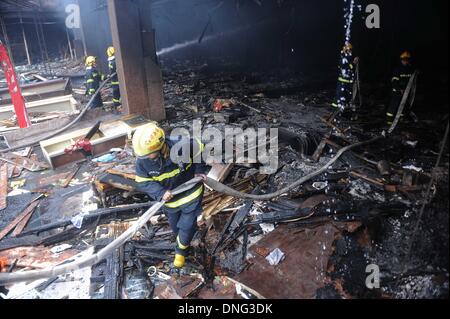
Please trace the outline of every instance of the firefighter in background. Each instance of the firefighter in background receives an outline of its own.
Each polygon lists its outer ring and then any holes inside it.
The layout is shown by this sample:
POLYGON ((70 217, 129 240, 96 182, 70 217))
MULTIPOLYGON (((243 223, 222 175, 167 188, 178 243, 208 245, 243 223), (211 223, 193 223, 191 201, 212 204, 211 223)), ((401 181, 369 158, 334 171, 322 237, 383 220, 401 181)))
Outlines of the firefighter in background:
MULTIPOLYGON (((113 95, 113 104, 115 109, 119 109, 121 105, 121 97, 119 83, 118 79, 118 75, 116 74, 111 78, 111 82, 113 95)), ((109 73, 111 75, 117 72, 116 62, 115 55, 115 48, 111 46, 107 49, 107 50, 109 73)))
POLYGON ((357 58, 353 59, 353 45, 347 41, 341 52, 341 62, 339 68, 339 75, 336 94, 336 99, 332 106, 341 110, 342 111, 348 110, 352 106, 353 90, 355 78, 355 66, 358 62, 357 58))
MULTIPOLYGON (((415 71, 414 67, 412 66, 411 61, 412 56, 410 52, 406 51, 401 54, 400 59, 401 63, 394 71, 392 79, 392 95, 390 103, 386 114, 387 118, 387 124, 392 125, 397 113, 404 94, 409 82, 415 71)), ((407 112, 411 112, 409 104, 408 106, 407 104, 406 109, 407 112)))
MULTIPOLYGON (((88 56, 85 60, 86 70, 85 80, 86 90, 86 95, 90 97, 99 89, 100 83, 104 77, 104 76, 100 74, 96 67, 96 57, 92 56, 88 56)), ((103 107, 103 102, 100 93, 96 95, 91 108, 98 108, 103 107)))
POLYGON ((156 124, 152 123, 138 129, 133 136, 133 149, 137 157, 136 166, 136 181, 139 185, 138 190, 148 194, 153 199, 157 201, 166 201, 163 210, 176 237, 175 259, 173 264, 176 269, 183 268, 189 252, 190 244, 197 230, 197 219, 202 213, 202 202, 204 191, 204 184, 200 182, 190 190, 173 197, 171 191, 181 185, 195 177, 201 177, 204 181, 206 166, 201 158, 204 146, 200 141, 180 137, 175 139, 166 139, 164 131, 156 124), (181 162, 170 157, 171 151, 175 145, 186 145, 190 151, 187 158, 181 162))

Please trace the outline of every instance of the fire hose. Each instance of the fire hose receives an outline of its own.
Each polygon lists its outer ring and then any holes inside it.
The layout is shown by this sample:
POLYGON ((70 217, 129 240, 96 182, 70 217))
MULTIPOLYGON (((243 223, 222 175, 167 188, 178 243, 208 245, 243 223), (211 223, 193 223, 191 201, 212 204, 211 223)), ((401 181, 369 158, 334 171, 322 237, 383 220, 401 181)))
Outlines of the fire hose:
POLYGON ((88 102, 77 117, 74 120, 63 127, 43 137, 38 140, 25 144, 0 150, 0 154, 9 152, 24 148, 29 147, 36 145, 40 143, 40 141, 49 139, 58 135, 70 128, 81 120, 86 113, 90 110, 95 99, 100 92, 110 80, 110 79, 117 74, 115 73, 110 75, 101 83, 99 87, 94 94, 93 94, 88 102))
POLYGON ((403 112, 408 101, 408 99, 411 109, 415 101, 417 84, 418 71, 416 71, 410 79, 404 93, 400 104, 395 118, 393 123, 389 129, 388 132, 390 135, 394 131, 400 121, 401 117, 403 116, 403 112))
MULTIPOLYGON (((60 265, 42 270, 11 273, 0 273, 0 285, 11 283, 42 279, 55 277, 71 271, 92 266, 103 260, 116 249, 123 245, 135 235, 148 221, 153 216, 163 207, 164 201, 155 204, 142 215, 129 229, 107 246, 95 254, 87 257, 83 257, 70 263, 60 265)), ((258 195, 243 193, 235 190, 217 181, 207 178, 205 183, 216 191, 223 194, 243 199, 250 199, 258 201, 264 201, 273 199, 287 193, 291 190, 296 188, 302 184, 325 172, 345 153, 353 149, 374 143, 384 138, 383 136, 379 136, 368 141, 356 143, 343 148, 325 165, 321 168, 305 176, 294 183, 276 192, 269 194, 258 195)), ((192 188, 203 180, 200 178, 195 178, 172 191, 173 196, 182 193, 192 188)))
POLYGON ((279 197, 300 186, 306 182, 323 173, 327 171, 332 165, 336 163, 343 154, 353 149, 374 143, 384 138, 383 136, 379 136, 370 140, 353 144, 340 149, 337 153, 329 162, 319 169, 301 178, 294 183, 288 186, 273 193, 269 194, 258 195, 243 193, 235 190, 227 186, 207 177, 206 184, 220 193, 239 198, 244 199, 249 199, 259 201, 267 201, 277 197, 279 197))
MULTIPOLYGON (((136 234, 149 220, 152 217, 161 209, 166 202, 163 201, 156 203, 151 207, 128 229, 117 238, 104 248, 92 255, 80 258, 72 262, 67 263, 41 270, 11 273, 0 273, 0 285, 12 283, 37 280, 56 277, 68 273, 68 272, 93 266, 106 258, 116 249, 122 246, 136 234)), ((180 194, 191 189, 203 180, 200 178, 194 178, 171 192, 174 195, 180 194)))

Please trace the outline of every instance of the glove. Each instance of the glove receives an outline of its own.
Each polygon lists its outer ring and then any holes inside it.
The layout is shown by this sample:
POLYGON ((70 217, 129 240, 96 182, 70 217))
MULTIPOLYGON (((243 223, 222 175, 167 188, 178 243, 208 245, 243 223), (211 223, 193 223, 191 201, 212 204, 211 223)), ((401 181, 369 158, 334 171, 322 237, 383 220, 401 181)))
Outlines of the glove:
POLYGON ((186 168, 186 164, 182 163, 178 163, 178 166, 181 172, 185 172, 186 168))
POLYGON ((101 76, 101 81, 105 81, 106 77, 103 73, 101 76))

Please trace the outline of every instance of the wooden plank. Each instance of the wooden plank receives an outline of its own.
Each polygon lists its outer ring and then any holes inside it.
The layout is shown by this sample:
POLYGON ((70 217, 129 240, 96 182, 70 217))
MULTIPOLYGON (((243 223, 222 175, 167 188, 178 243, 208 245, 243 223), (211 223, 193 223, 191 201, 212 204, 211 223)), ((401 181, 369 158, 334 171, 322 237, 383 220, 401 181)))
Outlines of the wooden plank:
POLYGON ((60 182, 62 180, 66 181, 66 179, 73 173, 71 172, 64 172, 66 173, 56 174, 58 175, 53 175, 43 178, 39 180, 39 188, 44 188, 50 185, 58 184, 58 182, 60 182))
POLYGON ((30 157, 32 152, 32 148, 30 147, 26 147, 28 148, 24 148, 23 150, 12 152, 12 154, 23 157, 30 157))
POLYGON ((319 161, 325 147, 326 147, 327 143, 327 138, 323 138, 313 155, 312 158, 315 162, 317 162, 319 161))
POLYGON ((32 203, 21 213, 7 226, 0 232, 0 240, 2 239, 12 230, 25 218, 33 211, 29 208, 35 209, 31 207, 33 207, 33 203, 32 203))
POLYGON ((115 252, 107 259, 106 271, 105 276, 104 295, 104 299, 110 300, 113 299, 120 299, 120 288, 122 283, 123 273, 123 265, 124 251, 123 246, 113 251, 115 252))
MULTIPOLYGON (((28 147, 20 151, 13 152, 13 154, 24 157, 29 158, 31 157, 32 153, 32 148, 30 147, 28 147)), ((18 167, 16 163, 14 166, 14 168, 12 178, 15 178, 20 177, 24 170, 24 168, 22 167, 18 167)))
MULTIPOLYGON (((73 114, 77 112, 77 107, 78 103, 71 94, 66 96, 64 96, 35 101, 26 103, 26 107, 29 113, 55 112, 63 112, 67 114, 73 114)), ((14 115, 14 109, 13 105, 4 105, 0 110, 0 120, 8 119, 14 115)))
POLYGON ((67 188, 72 180, 76 175, 81 167, 81 164, 80 164, 78 165, 77 165, 73 172, 70 173, 70 174, 65 181, 62 186, 62 188, 67 188))
POLYGON ((31 74, 31 76, 35 77, 35 78, 44 82, 50 81, 48 79, 38 74, 31 74))
POLYGON ((51 253, 51 247, 37 246, 39 247, 19 247, 8 249, 9 250, 0 251, 0 258, 4 258, 8 261, 7 264, 8 265, 14 262, 12 261, 18 260, 16 267, 28 267, 38 269, 42 269, 60 264, 66 260, 72 258, 79 253, 74 249, 69 249, 57 254, 51 253))
POLYGON ((405 193, 414 192, 418 192, 423 190, 423 185, 413 186, 394 185, 385 185, 384 187, 385 191, 390 192, 407 192, 405 193))
POLYGON ((352 171, 351 173, 350 171, 350 176, 361 179, 371 184, 384 188, 385 186, 385 184, 380 181, 369 177, 354 171, 352 171))
POLYGON ((41 202, 37 201, 35 201, 29 205, 26 209, 25 211, 29 212, 28 213, 17 225, 15 229, 12 234, 13 237, 15 237, 22 233, 28 222, 31 218, 35 209, 39 204, 41 202))
POLYGON ((0 161, 1 161, 12 164, 16 166, 21 167, 29 171, 34 172, 41 171, 49 168, 49 166, 45 163, 44 163, 28 158, 12 154, 2 154, 0 157, 0 161))
POLYGON ((320 117, 320 120, 325 124, 330 127, 334 129, 341 134, 345 134, 350 128, 345 129, 343 130, 339 128, 333 124, 329 121, 327 120, 322 117, 320 117))
MULTIPOLYGON (((69 79, 59 79, 55 80, 46 81, 46 83, 37 83, 22 85, 21 87, 22 95, 27 99, 25 100, 30 101, 30 97, 35 96, 40 97, 39 100, 42 100, 42 97, 49 94, 57 92, 61 94, 68 90, 69 86, 69 79)), ((0 88, 0 100, 1 100, 0 104, 5 104, 11 102, 9 91, 7 88, 0 88)))
POLYGON ((7 200, 8 180, 8 166, 7 164, 3 164, 0 168, 0 210, 4 210, 7 206, 7 200))
POLYGON ((11 179, 13 175, 16 168, 16 166, 11 164, 7 164, 8 174, 7 172, 8 179, 11 179))
POLYGON ((204 219, 208 219, 214 214, 212 214, 213 212, 222 200, 222 198, 217 198, 216 200, 211 203, 208 204, 203 207, 203 214, 202 214, 204 219))
POLYGON ((31 147, 29 147, 21 151, 11 153, 17 156, 19 156, 14 160, 14 164, 8 165, 8 177, 11 178, 15 178, 19 177, 22 173, 24 169, 23 167, 18 167, 19 158, 22 157, 28 157, 31 155, 31 151, 32 151, 31 147))
POLYGON ((122 177, 133 180, 133 182, 136 178, 136 175, 134 174, 132 174, 118 170, 113 169, 109 169, 105 171, 113 175, 123 176, 122 177))

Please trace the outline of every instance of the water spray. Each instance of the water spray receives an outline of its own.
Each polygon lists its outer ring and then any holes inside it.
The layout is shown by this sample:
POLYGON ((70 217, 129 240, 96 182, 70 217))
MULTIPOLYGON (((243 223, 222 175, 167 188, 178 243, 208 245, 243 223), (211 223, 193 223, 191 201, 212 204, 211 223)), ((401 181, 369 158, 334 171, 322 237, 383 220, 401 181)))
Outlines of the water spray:
MULTIPOLYGON (((218 39, 219 38, 234 35, 251 29, 261 25, 265 24, 269 21, 267 20, 255 24, 235 29, 217 34, 204 37, 202 37, 202 43, 218 39)), ((157 56, 160 57, 176 51, 178 51, 195 45, 199 45, 199 39, 197 38, 195 39, 176 44, 166 48, 161 49, 157 52, 157 56)))
POLYGON ((346 20, 345 27, 346 33, 345 38, 346 42, 350 43, 351 41, 351 31, 353 20, 354 14, 355 0, 345 0, 346 5, 350 1, 348 9, 346 7, 346 20))

